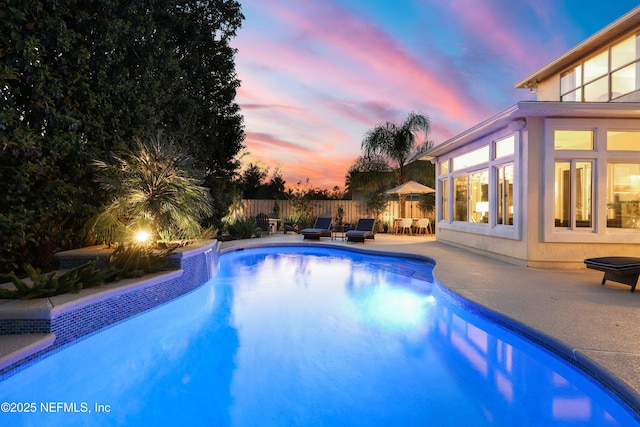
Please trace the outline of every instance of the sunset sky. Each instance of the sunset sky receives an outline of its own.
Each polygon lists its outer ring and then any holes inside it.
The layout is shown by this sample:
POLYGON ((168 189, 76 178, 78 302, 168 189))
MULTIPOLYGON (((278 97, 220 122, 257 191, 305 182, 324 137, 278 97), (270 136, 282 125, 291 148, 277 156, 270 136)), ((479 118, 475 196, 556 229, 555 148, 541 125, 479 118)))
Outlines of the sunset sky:
POLYGON ((431 139, 437 145, 518 101, 535 99, 528 91, 513 88, 514 84, 640 4, 638 0, 248 0, 240 0, 245 21, 232 45, 237 49, 236 68, 241 84, 236 99, 244 115, 246 152, 242 164, 257 163, 271 172, 278 167, 289 187, 308 179, 311 186, 330 189, 337 185, 342 190, 348 169, 360 153, 363 135, 378 124, 388 121, 401 123, 412 110, 427 115, 432 119, 431 139))

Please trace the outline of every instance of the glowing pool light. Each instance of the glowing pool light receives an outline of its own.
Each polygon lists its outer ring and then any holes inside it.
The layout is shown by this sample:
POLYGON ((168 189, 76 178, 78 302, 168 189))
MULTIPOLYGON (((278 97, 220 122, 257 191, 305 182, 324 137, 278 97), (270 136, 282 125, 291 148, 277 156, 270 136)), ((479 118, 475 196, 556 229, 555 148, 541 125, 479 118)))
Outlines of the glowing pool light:
POLYGON ((388 284, 360 289, 352 297, 361 321, 371 326, 386 330, 409 331, 420 327, 425 324, 430 307, 434 304, 435 300, 432 295, 425 295, 388 284))

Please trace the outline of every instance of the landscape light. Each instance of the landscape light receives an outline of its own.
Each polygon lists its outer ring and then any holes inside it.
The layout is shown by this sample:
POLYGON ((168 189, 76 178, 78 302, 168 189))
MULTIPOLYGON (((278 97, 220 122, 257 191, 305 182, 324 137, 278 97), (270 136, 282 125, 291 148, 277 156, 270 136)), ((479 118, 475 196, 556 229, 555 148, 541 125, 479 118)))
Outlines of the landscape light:
POLYGON ((136 235, 136 241, 140 243, 144 243, 148 241, 149 240, 151 236, 149 232, 145 231, 139 231, 136 235))

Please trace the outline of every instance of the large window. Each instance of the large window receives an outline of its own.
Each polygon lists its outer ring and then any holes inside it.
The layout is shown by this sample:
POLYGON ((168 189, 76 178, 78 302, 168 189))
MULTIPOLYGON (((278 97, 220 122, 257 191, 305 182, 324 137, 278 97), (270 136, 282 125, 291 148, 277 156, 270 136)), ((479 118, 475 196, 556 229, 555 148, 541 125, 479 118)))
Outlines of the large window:
POLYGON ((470 218, 471 222, 484 223, 488 223, 489 204, 488 193, 488 171, 484 170, 469 175, 469 209, 471 212, 470 218))
POLYGON ((499 140, 495 142, 495 158, 498 159, 513 155, 515 151, 515 136, 511 136, 506 138, 499 140))
POLYGON ((614 151, 640 151, 640 131, 607 131, 607 150, 614 151))
POLYGON ((594 150, 594 132, 591 130, 555 130, 554 135, 554 150, 594 150))
POLYGON ((640 68, 638 64, 640 57, 640 36, 634 35, 607 48, 562 74, 560 81, 561 101, 607 102, 640 89, 640 68))
POLYGON ((488 191, 488 170, 476 172, 456 178, 456 204, 455 221, 466 221, 476 223, 488 223, 489 204, 488 191))
POLYGON ((455 171, 467 168, 485 163, 489 160, 489 146, 485 146, 470 152, 457 156, 453 158, 453 170, 455 171))
POLYGON ((440 219, 447 221, 450 219, 449 208, 449 184, 450 180, 446 178, 441 181, 441 188, 440 194, 442 195, 441 202, 441 208, 440 213, 441 211, 440 219))
POLYGON ((607 168, 607 228, 640 228, 640 163, 608 163, 607 168))
POLYGON ((514 221, 516 212, 514 205, 519 193, 515 187, 516 173, 516 159, 518 155, 518 132, 494 139, 487 138, 484 144, 471 150, 440 161, 438 170, 439 174, 438 178, 440 194, 438 219, 444 229, 466 230, 481 234, 493 235, 508 238, 518 238, 520 229, 514 221), (443 167, 450 164, 450 168, 443 167))
POLYGON ((546 118, 544 123, 545 131, 544 185, 543 228, 543 238, 545 242, 590 243, 629 243, 640 244, 640 129, 636 120, 609 118, 546 118))
POLYGON ((465 175, 455 179, 455 202, 454 221, 468 221, 468 177, 465 175))
POLYGON ((496 175, 497 183, 496 187, 498 192, 496 200, 497 224, 513 225, 513 220, 514 210, 513 203, 514 165, 512 164, 498 166, 496 175))
POLYGON ((588 161, 555 161, 555 198, 554 202, 555 224, 556 227, 570 228, 592 228, 592 162, 588 161))

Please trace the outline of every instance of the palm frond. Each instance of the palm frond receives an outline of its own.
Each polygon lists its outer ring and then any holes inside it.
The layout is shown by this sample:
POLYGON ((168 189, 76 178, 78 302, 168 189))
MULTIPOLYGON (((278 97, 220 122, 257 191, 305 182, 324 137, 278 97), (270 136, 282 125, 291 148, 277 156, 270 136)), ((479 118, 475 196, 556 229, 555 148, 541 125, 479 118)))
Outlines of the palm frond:
POLYGON ((103 208, 105 215, 115 218, 129 230, 129 234, 140 227, 147 227, 156 234, 168 234, 193 238, 202 232, 199 222, 213 213, 213 206, 208 188, 201 186, 202 182, 197 174, 188 167, 193 163, 189 157, 179 152, 170 142, 163 139, 161 133, 157 133, 147 141, 135 140, 135 150, 112 155, 115 164, 97 161, 93 163, 98 172, 97 180, 104 191, 108 192, 112 201, 103 208))

